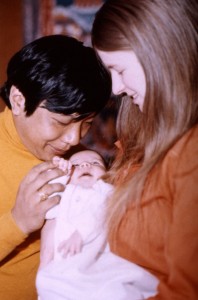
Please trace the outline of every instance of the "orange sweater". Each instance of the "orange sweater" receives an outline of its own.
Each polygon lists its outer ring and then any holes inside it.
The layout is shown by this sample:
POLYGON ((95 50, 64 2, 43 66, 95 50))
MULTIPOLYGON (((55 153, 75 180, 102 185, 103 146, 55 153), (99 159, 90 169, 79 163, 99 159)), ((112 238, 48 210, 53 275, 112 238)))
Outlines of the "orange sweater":
POLYGON ((23 234, 14 222, 11 215, 10 211, 14 204, 18 187, 22 179, 33 166, 34 166, 41 162, 33 156, 21 143, 17 134, 13 121, 11 111, 6 108, 5 111, 0 114, 0 155, 1 159, 0 178, 0 299, 5 300, 36 300, 35 279, 35 275, 37 270, 39 259, 39 233, 34 233, 28 237, 23 234))
POLYGON ((129 209, 124 217, 117 233, 111 237, 111 249, 119 255, 145 268, 154 274, 159 278, 160 282, 158 289, 158 295, 149 299, 168 300, 198 300, 198 127, 195 127, 182 137, 167 154, 163 161, 162 166, 155 169, 151 174, 149 180, 152 180, 153 176, 157 176, 158 180, 158 184, 152 190, 145 189, 142 200, 141 211, 141 215, 137 215, 134 206, 129 209))

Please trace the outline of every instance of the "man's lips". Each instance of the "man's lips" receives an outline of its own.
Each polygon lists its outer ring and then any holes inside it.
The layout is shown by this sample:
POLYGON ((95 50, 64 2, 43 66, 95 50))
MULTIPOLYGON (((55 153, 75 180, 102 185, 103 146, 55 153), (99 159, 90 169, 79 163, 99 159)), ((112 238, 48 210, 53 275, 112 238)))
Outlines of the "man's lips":
POLYGON ((62 155, 66 153, 70 148, 68 145, 67 148, 57 148, 53 146, 50 144, 49 145, 53 151, 54 153, 54 154, 58 155, 62 155))

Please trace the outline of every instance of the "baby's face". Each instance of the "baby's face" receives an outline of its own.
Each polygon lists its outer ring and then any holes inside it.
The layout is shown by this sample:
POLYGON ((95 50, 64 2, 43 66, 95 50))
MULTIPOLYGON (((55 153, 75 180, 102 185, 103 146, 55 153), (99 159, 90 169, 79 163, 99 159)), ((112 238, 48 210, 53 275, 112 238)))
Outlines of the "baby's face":
POLYGON ((71 156, 70 161, 72 163, 73 167, 73 172, 70 181, 70 183, 77 185, 80 185, 84 187, 91 187, 100 177, 106 173, 106 168, 104 163, 102 159, 96 152, 89 150, 86 150, 79 152, 71 156))

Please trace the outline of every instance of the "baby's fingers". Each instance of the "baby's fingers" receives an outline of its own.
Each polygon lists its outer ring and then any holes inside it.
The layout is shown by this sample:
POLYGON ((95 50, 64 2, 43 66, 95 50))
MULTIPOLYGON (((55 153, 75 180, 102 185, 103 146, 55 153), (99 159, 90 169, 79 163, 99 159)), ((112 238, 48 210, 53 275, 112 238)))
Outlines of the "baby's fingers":
POLYGON ((71 171, 72 167, 71 162, 62 158, 56 156, 54 157, 53 157, 52 161, 54 164, 56 166, 64 172, 69 175, 71 171))

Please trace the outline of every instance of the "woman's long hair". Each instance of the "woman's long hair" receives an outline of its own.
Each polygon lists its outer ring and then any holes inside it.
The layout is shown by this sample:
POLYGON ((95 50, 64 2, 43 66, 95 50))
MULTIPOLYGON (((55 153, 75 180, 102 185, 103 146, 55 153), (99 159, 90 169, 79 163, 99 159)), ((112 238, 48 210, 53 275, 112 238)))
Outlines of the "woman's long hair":
POLYGON ((108 212, 109 220, 113 226, 118 224, 127 208, 134 200, 140 200, 148 175, 155 166, 160 163, 168 151, 178 139, 198 122, 198 86, 197 82, 198 74, 198 15, 198 0, 107 0, 97 14, 93 25, 92 36, 92 43, 95 48, 103 51, 132 50, 137 56, 143 68, 146 79, 146 94, 142 113, 127 96, 123 98, 119 113, 117 124, 117 132, 122 148, 122 154, 118 156, 109 174, 111 182, 117 186, 108 212), (131 172, 138 166, 136 172, 131 172))

